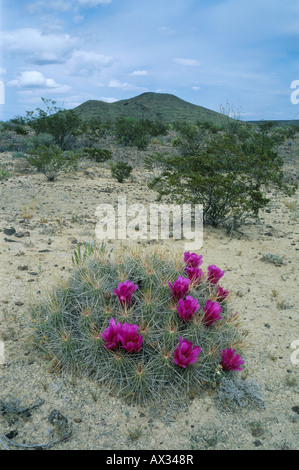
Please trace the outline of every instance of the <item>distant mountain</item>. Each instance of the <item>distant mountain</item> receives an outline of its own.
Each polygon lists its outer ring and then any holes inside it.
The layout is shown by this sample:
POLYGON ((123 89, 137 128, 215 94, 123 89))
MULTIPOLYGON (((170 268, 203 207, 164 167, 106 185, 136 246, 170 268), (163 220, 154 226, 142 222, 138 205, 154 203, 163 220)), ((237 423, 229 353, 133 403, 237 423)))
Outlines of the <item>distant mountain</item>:
POLYGON ((199 121, 202 122, 207 121, 213 123, 222 123, 227 118, 221 114, 203 107, 189 103, 171 94, 165 94, 148 92, 127 100, 122 100, 111 103, 93 100, 89 100, 73 109, 83 120, 87 120, 91 118, 98 117, 105 121, 114 120, 121 117, 132 118, 137 120, 142 119, 158 120, 167 123, 178 121, 184 121, 190 123, 199 121))

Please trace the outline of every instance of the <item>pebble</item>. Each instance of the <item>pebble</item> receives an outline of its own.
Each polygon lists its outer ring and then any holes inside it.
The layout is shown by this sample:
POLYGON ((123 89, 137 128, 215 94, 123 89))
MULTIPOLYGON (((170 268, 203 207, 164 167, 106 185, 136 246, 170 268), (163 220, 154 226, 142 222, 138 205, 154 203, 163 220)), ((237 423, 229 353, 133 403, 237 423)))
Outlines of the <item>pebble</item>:
POLYGON ((4 234, 10 236, 15 234, 16 232, 16 230, 15 229, 11 227, 12 228, 7 229, 9 228, 6 228, 3 230, 4 234))
POLYGON ((26 265, 19 265, 18 268, 18 270, 23 271, 27 271, 28 270, 28 266, 26 265))

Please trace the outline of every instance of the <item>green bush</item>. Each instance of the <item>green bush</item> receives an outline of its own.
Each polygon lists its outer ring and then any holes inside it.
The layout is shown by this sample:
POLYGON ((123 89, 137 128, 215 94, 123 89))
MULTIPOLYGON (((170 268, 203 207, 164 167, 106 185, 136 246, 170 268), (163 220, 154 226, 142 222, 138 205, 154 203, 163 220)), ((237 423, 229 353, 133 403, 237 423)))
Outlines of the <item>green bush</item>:
POLYGON ((258 216, 259 210, 267 205, 270 201, 266 192, 269 188, 275 188, 287 195, 292 195, 296 188, 296 184, 285 184, 283 170, 283 160, 278 154, 276 149, 286 138, 287 132, 280 129, 261 129, 247 128, 242 130, 243 139, 239 138, 238 133, 232 134, 232 127, 227 133, 222 131, 216 134, 202 134, 194 127, 184 127, 176 144, 179 151, 178 155, 158 154, 151 156, 152 160, 162 168, 160 175, 154 178, 148 186, 152 189, 156 189, 160 197, 165 196, 180 203, 203 204, 203 213, 204 223, 213 225, 228 224, 233 228, 239 225, 249 216, 258 216))
POLYGON ((168 128, 164 123, 157 121, 153 121, 145 119, 137 120, 129 118, 120 118, 115 121, 114 126, 115 132, 115 136, 118 142, 123 145, 131 146, 135 146, 141 150, 145 150, 151 141, 151 137, 156 137, 160 135, 166 135, 168 128))
POLYGON ((53 135, 48 133, 40 133, 32 136, 27 139, 25 143, 26 148, 27 152, 30 152, 36 148, 43 146, 50 147, 51 145, 55 145, 55 140, 53 135))
POLYGON ((186 276, 186 267, 183 254, 168 256, 163 251, 137 252, 92 252, 85 258, 80 257, 68 281, 53 290, 49 297, 32 308, 33 342, 45 356, 52 359, 52 370, 74 373, 79 376, 90 376, 108 391, 135 403, 156 402, 162 400, 170 404, 174 401, 181 404, 190 397, 199 396, 204 389, 221 382, 221 376, 240 374, 240 368, 229 369, 223 362, 222 351, 232 349, 241 351, 246 333, 241 331, 237 314, 233 313, 227 302, 217 296, 218 288, 205 273, 201 281, 190 283, 186 276), (180 275, 188 285, 183 297, 190 295, 198 307, 187 320, 179 315, 180 300, 176 299, 169 284, 173 286, 180 275), (180 338, 193 344, 197 351, 193 361, 188 357, 185 363, 175 361, 177 349, 180 343, 180 338), (125 341, 124 331, 110 339, 104 336, 113 321, 120 327, 136 330, 129 342, 125 341), (207 321, 206 304, 212 300, 222 316, 212 323, 207 321), (127 280, 134 288, 134 292, 124 298, 119 295, 127 280))
POLYGON ((111 163, 111 171, 112 177, 116 178, 118 182, 123 183, 125 179, 129 178, 130 175, 133 169, 132 166, 131 166, 124 162, 119 162, 115 164, 111 163))
POLYGON ((72 110, 66 110, 56 107, 56 103, 55 101, 42 98, 43 103, 47 106, 47 111, 37 108, 35 112, 27 112, 26 123, 38 134, 50 134, 53 136, 55 144, 59 146, 63 150, 72 150, 76 145, 75 143, 76 137, 81 131, 81 121, 77 114, 72 110))
POLYGON ((75 153, 71 152, 63 152, 59 146, 53 145, 49 147, 44 145, 39 147, 32 149, 26 157, 26 159, 32 166, 45 175, 48 181, 54 181, 57 177, 59 173, 63 172, 67 172, 73 170, 77 168, 77 161, 78 157, 75 153))
POLYGON ((84 155, 88 158, 97 162, 102 163, 106 162, 112 159, 113 155, 112 151, 111 151, 107 149, 94 148, 88 147, 89 148, 84 148, 84 155))
POLYGON ((10 175, 8 171, 1 169, 0 170, 0 180, 3 180, 9 178, 10 175))

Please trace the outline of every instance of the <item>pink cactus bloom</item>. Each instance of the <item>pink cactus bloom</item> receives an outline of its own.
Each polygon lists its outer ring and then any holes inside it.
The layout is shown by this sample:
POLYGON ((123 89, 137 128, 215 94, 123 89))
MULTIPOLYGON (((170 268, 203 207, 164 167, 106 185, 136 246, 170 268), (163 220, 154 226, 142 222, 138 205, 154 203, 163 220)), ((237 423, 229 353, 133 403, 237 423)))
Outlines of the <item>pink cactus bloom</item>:
POLYGON ((199 306, 198 300, 187 294, 186 299, 187 300, 180 299, 177 306, 177 310, 180 318, 184 321, 188 321, 192 320, 193 317, 196 312, 200 309, 200 304, 199 306))
POLYGON ((203 308, 204 312, 203 321, 204 322, 206 326, 211 326, 214 324, 216 320, 219 320, 223 318, 220 315, 222 309, 218 302, 213 302, 212 300, 208 300, 203 308))
POLYGON ((231 348, 229 348, 221 351, 221 356, 222 358, 221 363, 223 370, 228 371, 232 370, 233 371, 242 371, 242 367, 240 367, 244 362, 242 358, 237 354, 235 354, 235 350, 231 348))
POLYGON ((179 276, 176 281, 175 279, 173 286, 169 281, 168 284, 172 291, 173 297, 176 300, 182 299, 188 292, 189 290, 190 280, 181 276, 179 276))
POLYGON ((217 285, 217 288, 216 299, 218 302, 222 302, 228 297, 229 293, 229 291, 223 289, 221 286, 217 285))
POLYGON ((198 346, 194 346, 193 348, 193 343, 184 339, 182 339, 181 335, 179 338, 179 345, 178 343, 177 348, 174 352, 174 363, 179 366, 183 368, 185 368, 190 364, 191 364, 195 363, 201 350, 202 349, 198 346))
POLYGON ((222 270, 218 267, 214 265, 210 265, 209 267, 208 265, 208 282, 210 282, 212 284, 216 285, 221 278, 222 278, 225 273, 225 271, 220 271, 222 270))
POLYGON ((109 327, 105 329, 101 335, 102 339, 103 338, 106 343, 105 347, 110 350, 114 350, 118 348, 120 345, 120 334, 122 327, 121 321, 116 324, 116 323, 114 318, 111 318, 109 322, 109 327))
POLYGON ((121 305, 122 306, 130 306, 132 299, 132 298, 134 291, 138 289, 138 285, 134 285, 131 281, 127 280, 123 283, 122 282, 118 284, 118 289, 114 289, 113 291, 115 295, 117 295, 118 298, 121 305))
POLYGON ((131 353, 135 353, 139 351, 140 350, 142 346, 143 338, 141 334, 138 335, 138 325, 135 324, 131 325, 125 322, 122 326, 120 334, 120 338, 122 346, 127 352, 131 353))
POLYGON ((198 255, 195 253, 190 254, 190 252, 185 252, 184 255, 184 261, 186 265, 187 266, 193 268, 197 268, 202 265, 203 261, 202 260, 202 255, 198 255))
POLYGON ((196 286, 195 285, 199 284, 199 283, 204 275, 204 272, 200 269, 196 267, 191 267, 187 266, 186 269, 186 273, 192 284, 192 285, 196 286))

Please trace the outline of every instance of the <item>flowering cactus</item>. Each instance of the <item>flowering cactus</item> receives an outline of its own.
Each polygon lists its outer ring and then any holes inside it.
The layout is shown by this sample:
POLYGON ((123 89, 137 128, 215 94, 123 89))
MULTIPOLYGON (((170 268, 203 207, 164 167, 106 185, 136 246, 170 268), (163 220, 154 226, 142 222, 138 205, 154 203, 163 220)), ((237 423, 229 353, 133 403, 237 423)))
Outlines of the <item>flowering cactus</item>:
POLYGON ((219 302, 223 302, 229 295, 229 291, 223 289, 221 286, 217 285, 216 288, 216 301, 219 302))
POLYGON ((238 322, 232 321, 235 317, 227 302, 223 301, 227 292, 217 284, 224 273, 215 266, 210 266, 207 278, 199 267, 202 263, 202 257, 188 252, 178 257, 166 257, 164 253, 148 252, 143 254, 126 252, 120 254, 102 251, 94 252, 78 261, 66 285, 57 287, 50 298, 34 307, 32 311, 34 343, 65 372, 85 374, 106 386, 119 397, 125 397, 135 403, 150 402, 154 405, 158 403, 187 399, 189 391, 200 392, 202 386, 217 381, 220 365, 224 373, 228 370, 239 370, 244 361, 231 349, 231 345, 238 346, 244 342, 238 322))
POLYGON ((186 369, 187 366, 196 362, 199 354, 201 352, 201 348, 198 346, 193 346, 193 343, 184 339, 183 340, 181 336, 179 338, 179 343, 174 353, 174 363, 179 366, 186 369))
POLYGON ((181 299, 179 301, 177 306, 177 310, 180 318, 184 321, 188 321, 192 320, 193 317, 196 312, 200 309, 200 304, 199 306, 198 300, 189 295, 187 295, 185 300, 181 299))
POLYGON ((222 350, 221 353, 221 363, 223 370, 228 371, 242 371, 242 369, 241 365, 244 364, 242 357, 235 353, 235 350, 231 348, 227 348, 229 349, 222 350))
POLYGON ((190 252, 185 252, 184 255, 184 261, 187 267, 196 268, 197 268, 202 265, 203 261, 202 260, 202 255, 198 255, 195 253, 190 254, 190 252))
POLYGON ((188 267, 187 265, 185 272, 186 270, 186 273, 193 286, 198 285, 204 275, 204 272, 200 269, 196 267, 188 267))
POLYGON ((208 265, 208 281, 211 285, 212 284, 216 285, 221 278, 222 278, 225 273, 225 271, 220 271, 222 270, 218 267, 214 265, 210 265, 209 267, 208 265))
POLYGON ((180 276, 174 281, 173 286, 169 281, 168 284, 172 291, 173 299, 177 300, 181 299, 188 293, 190 284, 190 279, 185 278, 182 276, 180 276))
POLYGON ((138 289, 138 285, 133 285, 135 284, 128 280, 127 279, 124 283, 122 282, 118 284, 118 288, 113 290, 114 294, 117 295, 121 305, 126 307, 130 306, 132 298, 134 291, 138 289))
POLYGON ((222 309, 218 302, 213 302, 212 300, 208 300, 203 308, 204 313, 203 320, 204 324, 207 326, 211 326, 218 320, 222 319, 223 318, 219 315, 222 311, 222 309))
POLYGON ((109 327, 106 328, 101 335, 105 342, 104 347, 105 347, 110 350, 114 350, 119 348, 120 342, 120 334, 122 327, 121 321, 116 324, 116 323, 114 318, 111 318, 109 322, 109 327))
POLYGON ((142 344, 143 339, 142 335, 137 333, 139 327, 135 324, 131 325, 130 324, 124 323, 119 334, 122 346, 127 352, 134 353, 140 351, 142 344))

